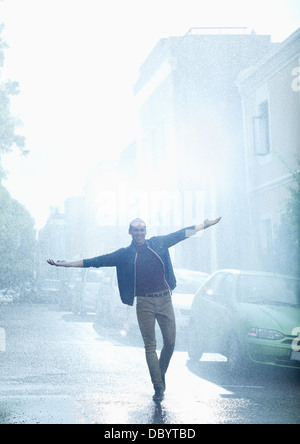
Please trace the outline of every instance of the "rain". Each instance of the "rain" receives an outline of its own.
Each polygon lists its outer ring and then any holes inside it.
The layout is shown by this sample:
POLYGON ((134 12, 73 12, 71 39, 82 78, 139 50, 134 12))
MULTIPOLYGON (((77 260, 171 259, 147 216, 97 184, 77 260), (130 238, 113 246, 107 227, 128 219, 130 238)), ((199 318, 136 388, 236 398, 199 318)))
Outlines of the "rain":
POLYGON ((100 2, 93 0, 0 0, 0 424, 100 424, 105 438, 138 440, 167 437, 198 439, 200 424, 299 424, 300 314, 299 224, 300 170, 300 10, 298 1, 176 0, 135 0, 100 2), (150 329, 143 329, 142 304, 147 299, 157 307, 170 299, 169 309, 156 313, 154 354, 150 329), (153 356, 159 356, 160 374, 154 372, 153 356), (176 319, 176 345, 173 353, 175 329, 165 322, 176 319), (172 355, 163 371, 166 350, 172 355))

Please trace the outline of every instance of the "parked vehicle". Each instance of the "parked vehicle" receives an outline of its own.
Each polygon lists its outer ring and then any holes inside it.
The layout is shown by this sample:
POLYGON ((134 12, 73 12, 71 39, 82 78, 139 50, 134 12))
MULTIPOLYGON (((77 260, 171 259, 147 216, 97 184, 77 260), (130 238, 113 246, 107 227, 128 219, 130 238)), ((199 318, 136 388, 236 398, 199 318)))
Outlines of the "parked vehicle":
POLYGON ((7 289, 4 289, 0 290, 0 304, 5 304, 3 305, 11 304, 14 302, 14 298, 16 295, 16 293, 12 290, 7 289))
POLYGON ((72 285, 71 283, 72 295, 72 310, 74 313, 83 315, 89 312, 92 313, 97 313, 99 302, 99 298, 105 274, 103 269, 95 270, 97 269, 88 269, 84 270, 76 270, 75 277, 72 285))
POLYGON ((185 334, 188 326, 191 312, 191 309, 195 295, 203 285, 209 276, 207 273, 200 272, 181 269, 176 269, 175 273, 177 281, 177 286, 172 296, 173 303, 176 319, 178 333, 182 330, 185 334))
POLYGON ((39 303, 50 304, 55 304, 59 303, 61 298, 62 282, 61 280, 47 279, 44 279, 36 281, 36 287, 34 292, 36 300, 35 302, 39 303))
POLYGON ((29 281, 23 282, 21 286, 19 291, 20 295, 19 302, 22 303, 29 303, 36 302, 37 300, 38 291, 37 290, 36 282, 35 280, 33 281, 29 281))
POLYGON ((300 356, 299 347, 295 347, 300 324, 300 280, 295 278, 267 273, 224 270, 216 273, 209 279, 195 297, 191 311, 188 352, 191 359, 195 360, 200 359, 204 352, 219 353, 227 357, 230 370, 242 369, 247 364, 251 362, 276 366, 300 368, 300 356))
POLYGON ((97 316, 97 323, 103 325, 116 326, 117 324, 121 328, 123 324, 127 324, 127 306, 124 306, 121 302, 117 284, 116 270, 108 268, 96 269, 91 268, 83 270, 76 270, 73 278, 73 282, 69 284, 69 288, 72 295, 72 311, 77 314, 85 315, 87 313, 95 313, 97 316))

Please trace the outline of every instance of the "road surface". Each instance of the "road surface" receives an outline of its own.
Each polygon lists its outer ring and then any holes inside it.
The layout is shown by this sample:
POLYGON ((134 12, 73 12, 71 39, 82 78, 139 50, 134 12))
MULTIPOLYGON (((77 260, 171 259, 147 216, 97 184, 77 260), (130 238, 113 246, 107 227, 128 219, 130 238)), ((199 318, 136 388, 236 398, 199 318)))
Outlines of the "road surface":
POLYGON ((300 424, 300 371, 268 368, 258 368, 248 374, 237 378, 227 373, 225 358, 215 355, 205 355, 201 362, 191 364, 185 351, 176 350, 167 378, 167 391, 165 399, 159 406, 152 402, 153 391, 146 366, 143 347, 138 335, 132 342, 123 336, 115 329, 103 328, 96 324, 93 314, 82 318, 72 314, 58 311, 55 307, 22 305, 0 306, 0 351, 0 368, 0 424, 177 424, 277 424, 300 424))

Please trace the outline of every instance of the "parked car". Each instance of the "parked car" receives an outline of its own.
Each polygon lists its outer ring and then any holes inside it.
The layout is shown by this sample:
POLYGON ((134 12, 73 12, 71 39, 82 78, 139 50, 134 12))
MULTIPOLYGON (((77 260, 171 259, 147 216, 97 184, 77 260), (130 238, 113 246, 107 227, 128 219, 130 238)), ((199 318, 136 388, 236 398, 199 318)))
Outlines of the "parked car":
POLYGON ((38 294, 37 290, 36 281, 34 280, 32 281, 27 281, 23 282, 19 288, 19 292, 20 296, 19 301, 21 303, 27 303, 36 302, 37 300, 37 294, 38 294))
POLYGON ((178 333, 181 330, 185 332, 189 324, 191 309, 193 302, 195 296, 198 291, 203 285, 209 276, 207 273, 200 272, 181 269, 176 269, 175 273, 177 281, 177 286, 173 293, 172 297, 176 320, 178 333))
POLYGON ((258 272, 247 272, 231 270, 224 270, 216 273, 209 279, 195 297, 191 312, 188 349, 189 357, 193 360, 200 359, 204 352, 219 353, 227 357, 230 370, 243 369, 248 362, 278 366, 300 368, 300 353, 294 345, 297 341, 296 332, 300 325, 300 280, 292 277, 258 272))
POLYGON ((128 312, 130 308, 121 303, 117 282, 116 270, 108 268, 96 269, 91 268, 83 270, 76 270, 73 278, 73 282, 69 283, 69 288, 72 294, 72 311, 77 314, 95 313, 97 316, 97 322, 99 325, 118 326, 121 328, 130 322, 128 312))
POLYGON ((108 325, 118 329, 122 335, 126 336, 130 327, 135 323, 135 307, 124 305, 121 300, 118 286, 116 270, 113 268, 106 268, 104 271, 104 278, 100 290, 99 297, 99 301, 97 313, 97 323, 100 325, 108 325))
POLYGON ((59 280, 49 279, 36 280, 36 286, 34 294, 36 299, 35 302, 39 303, 50 304, 56 304, 60 302, 61 297, 62 281, 59 280))
POLYGON ((7 289, 4 289, 0 290, 0 304, 4 304, 5 305, 10 304, 14 302, 14 298, 16 295, 16 293, 12 290, 7 289))
POLYGON ((101 291, 101 287, 104 279, 104 269, 87 269, 85 270, 76 270, 75 274, 75 278, 73 282, 70 286, 72 290, 72 311, 77 314, 81 314, 83 315, 89 312, 92 313, 97 313, 99 302, 99 296, 101 291))

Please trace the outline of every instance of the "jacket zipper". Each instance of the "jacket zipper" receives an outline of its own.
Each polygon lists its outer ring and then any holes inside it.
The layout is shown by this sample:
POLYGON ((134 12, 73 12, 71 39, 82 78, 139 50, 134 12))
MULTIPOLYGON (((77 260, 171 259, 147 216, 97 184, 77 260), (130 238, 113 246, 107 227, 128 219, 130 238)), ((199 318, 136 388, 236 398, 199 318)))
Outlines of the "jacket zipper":
POLYGON ((135 256, 134 267, 134 299, 136 296, 136 268, 137 258, 138 254, 136 252, 135 256))
POLYGON ((164 279, 167 286, 170 291, 171 291, 171 289, 167 281, 166 282, 165 273, 165 265, 163 261, 159 255, 147 245, 147 248, 153 253, 154 253, 161 262, 163 266, 164 274, 164 279))

